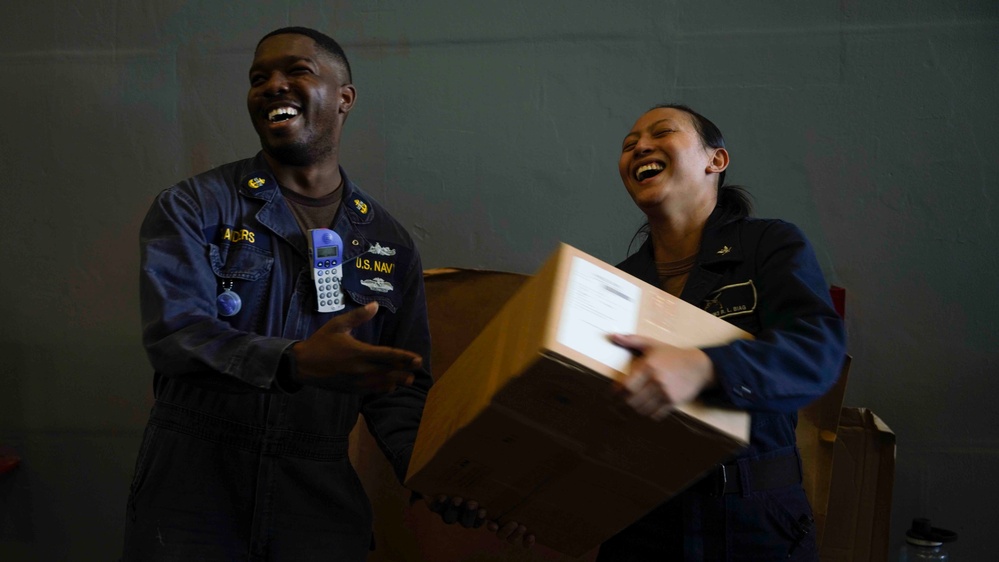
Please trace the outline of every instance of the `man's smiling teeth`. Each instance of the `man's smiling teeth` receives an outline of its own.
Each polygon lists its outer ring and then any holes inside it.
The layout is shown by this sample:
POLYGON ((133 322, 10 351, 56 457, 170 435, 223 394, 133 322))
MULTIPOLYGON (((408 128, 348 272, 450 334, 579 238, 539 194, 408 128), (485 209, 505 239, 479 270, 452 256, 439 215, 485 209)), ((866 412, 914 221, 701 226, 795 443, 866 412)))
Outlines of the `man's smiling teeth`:
POLYGON ((296 109, 289 107, 280 107, 270 111, 268 115, 268 120, 271 122, 278 122, 290 119, 298 115, 298 111, 296 109))
POLYGON ((653 162, 641 166, 636 170, 635 175, 637 180, 641 181, 657 174, 664 169, 664 165, 657 162, 653 162))

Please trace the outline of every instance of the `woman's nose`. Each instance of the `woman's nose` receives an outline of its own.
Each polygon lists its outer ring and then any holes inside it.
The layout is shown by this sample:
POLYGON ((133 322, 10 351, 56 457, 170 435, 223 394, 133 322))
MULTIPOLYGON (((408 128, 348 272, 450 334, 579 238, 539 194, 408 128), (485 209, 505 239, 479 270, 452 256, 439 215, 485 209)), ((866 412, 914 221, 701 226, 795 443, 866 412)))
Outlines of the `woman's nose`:
POLYGON ((642 154, 651 151, 653 147, 650 138, 646 136, 639 137, 634 146, 633 150, 635 153, 642 154))

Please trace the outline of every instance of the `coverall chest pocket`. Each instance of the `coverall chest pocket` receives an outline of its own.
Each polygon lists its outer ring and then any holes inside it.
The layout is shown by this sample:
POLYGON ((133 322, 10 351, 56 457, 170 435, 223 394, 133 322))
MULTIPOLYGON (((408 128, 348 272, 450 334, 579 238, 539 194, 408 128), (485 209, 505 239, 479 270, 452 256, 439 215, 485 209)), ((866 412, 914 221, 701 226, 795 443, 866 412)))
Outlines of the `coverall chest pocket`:
POLYGON ((238 295, 241 305, 236 313, 229 315, 234 319, 247 319, 256 317, 264 303, 269 290, 270 273, 273 267, 274 259, 270 252, 245 244, 209 244, 210 263, 219 283, 219 293, 228 290, 238 295))
POLYGON ((754 335, 760 328, 757 309, 758 301, 758 295, 754 281, 750 279, 724 285, 709 294, 702 304, 704 310, 754 335))
POLYGON ((394 313, 399 309, 402 303, 406 277, 412 258, 412 249, 397 244, 372 242, 367 252, 350 261, 344 265, 343 282, 344 289, 351 299, 362 305, 376 300, 380 306, 394 313))

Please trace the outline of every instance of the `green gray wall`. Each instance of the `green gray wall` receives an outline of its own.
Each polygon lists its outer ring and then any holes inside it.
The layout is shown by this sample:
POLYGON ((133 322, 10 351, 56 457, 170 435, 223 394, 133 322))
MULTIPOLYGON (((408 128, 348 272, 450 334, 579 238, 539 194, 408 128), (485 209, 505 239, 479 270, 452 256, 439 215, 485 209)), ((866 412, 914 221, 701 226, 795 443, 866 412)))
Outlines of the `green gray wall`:
POLYGON ((406 2, 402 0, 267 2, 47 0, 0 7, 0 76, 4 82, 0 142, 0 174, 5 184, 0 205, 0 448, 11 447, 25 459, 18 471, 0 477, 0 560, 107 560, 117 555, 129 477, 151 398, 151 374, 138 340, 137 227, 155 193, 180 179, 257 150, 245 110, 246 71, 256 39, 273 28, 294 23, 324 29, 342 42, 353 64, 359 100, 348 122, 342 161, 354 180, 391 208, 418 239, 426 267, 457 266, 532 272, 560 240, 614 263, 625 256, 631 236, 643 220, 620 185, 615 166, 621 140, 637 116, 656 102, 684 101, 711 117, 726 133, 733 161, 728 177, 751 188, 760 214, 796 222, 812 238, 829 282, 846 287, 851 372, 847 404, 872 408, 898 435, 893 521, 894 545, 913 516, 925 516, 962 534, 953 551, 963 559, 986 559, 999 501, 999 456, 994 397, 999 394, 996 201, 999 135, 999 4, 993 0, 754 2, 601 1, 406 2))

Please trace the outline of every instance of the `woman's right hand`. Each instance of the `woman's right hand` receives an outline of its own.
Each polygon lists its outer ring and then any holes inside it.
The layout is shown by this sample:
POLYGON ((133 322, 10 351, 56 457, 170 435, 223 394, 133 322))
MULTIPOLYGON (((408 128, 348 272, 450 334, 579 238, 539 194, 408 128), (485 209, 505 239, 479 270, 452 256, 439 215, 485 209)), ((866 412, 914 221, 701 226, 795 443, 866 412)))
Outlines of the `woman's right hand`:
POLYGON ((680 348, 644 336, 615 334, 610 337, 612 342, 631 351, 635 356, 631 363, 629 373, 621 382, 620 390, 627 404, 640 414, 658 420, 666 418, 674 406, 692 401, 705 389, 715 384, 714 366, 709 357, 698 348, 680 348))

